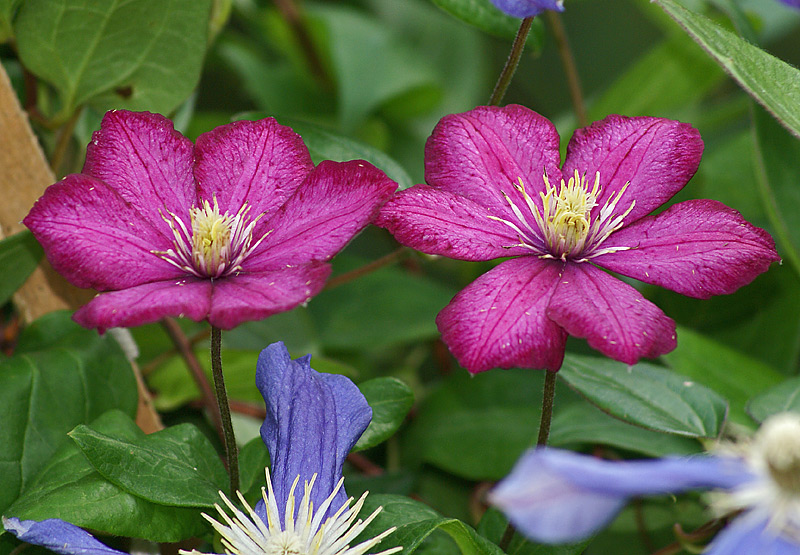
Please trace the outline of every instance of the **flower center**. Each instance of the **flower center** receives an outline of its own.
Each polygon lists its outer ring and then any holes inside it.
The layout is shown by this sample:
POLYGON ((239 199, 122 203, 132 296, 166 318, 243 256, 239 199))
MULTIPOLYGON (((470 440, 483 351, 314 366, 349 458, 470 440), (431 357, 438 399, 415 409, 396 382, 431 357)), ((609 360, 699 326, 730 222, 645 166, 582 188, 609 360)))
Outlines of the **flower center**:
POLYGON ((216 197, 212 204, 206 199, 200 206, 190 208, 191 234, 182 220, 170 212, 168 217, 162 216, 169 225, 174 235, 173 248, 167 251, 151 251, 175 266, 200 278, 217 278, 241 271, 243 261, 263 240, 269 232, 253 243, 253 230, 257 222, 263 214, 250 221, 248 214, 250 207, 245 203, 237 214, 220 213, 216 197))
POLYGON ((784 413, 768 419, 759 431, 757 442, 761 445, 763 457, 770 475, 773 479, 785 492, 800 498, 800 415, 789 413, 784 413))
POLYGON ((296 534, 285 531, 270 537, 265 548, 265 555, 306 555, 300 538, 296 534))

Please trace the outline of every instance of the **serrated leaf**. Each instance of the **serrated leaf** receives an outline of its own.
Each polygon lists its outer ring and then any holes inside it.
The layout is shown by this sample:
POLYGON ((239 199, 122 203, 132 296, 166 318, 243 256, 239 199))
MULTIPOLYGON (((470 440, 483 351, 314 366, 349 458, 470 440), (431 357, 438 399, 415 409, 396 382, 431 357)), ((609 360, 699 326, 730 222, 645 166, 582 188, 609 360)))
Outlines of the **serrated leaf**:
POLYGON ((0 304, 5 304, 13 294, 27 279, 37 266, 43 255, 43 251, 40 245, 29 231, 24 231, 0 241, 0 267, 4 268, 0 276, 0 304))
POLYGON ((390 377, 379 377, 359 384, 359 388, 364 395, 373 412, 371 422, 354 447, 354 451, 366 449, 381 443, 393 435, 401 425, 413 404, 414 396, 410 388, 403 382, 398 379, 390 377))
POLYGON ((716 24, 707 18, 688 10, 673 0, 653 0, 660 6, 750 95, 763 106, 785 127, 795 136, 800 137, 800 71, 716 24))
POLYGON ((794 377, 766 390, 755 396, 748 403, 746 409, 748 413, 758 422, 762 422, 771 415, 783 412, 795 412, 800 413, 800 377, 794 377))
POLYGON ((727 411, 727 405, 724 399, 713 391, 685 377, 649 363, 639 363, 633 366, 606 359, 567 354, 559 374, 570 386, 603 411, 624 421, 650 429, 691 437, 718 437, 727 411))

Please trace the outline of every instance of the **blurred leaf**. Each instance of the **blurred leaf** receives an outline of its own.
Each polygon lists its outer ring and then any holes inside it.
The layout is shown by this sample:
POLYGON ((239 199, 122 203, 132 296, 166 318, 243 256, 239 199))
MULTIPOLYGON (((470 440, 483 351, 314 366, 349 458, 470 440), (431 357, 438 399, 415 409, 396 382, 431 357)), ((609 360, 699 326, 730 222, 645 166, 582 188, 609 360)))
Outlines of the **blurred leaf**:
POLYGON ((0 43, 4 43, 13 37, 12 22, 15 12, 22 0, 0 0, 0 43))
POLYGON ((765 207, 780 244, 782 254, 787 257, 798 275, 800 275, 800 228, 797 224, 797 216, 800 211, 800 152, 800 142, 775 122, 764 110, 757 106, 753 106, 752 115, 756 146, 757 177, 765 207))
POLYGON ((764 107, 795 136, 800 137, 800 71, 716 24, 704 16, 692 12, 683 7, 674 0, 653 0, 659 5, 697 42, 701 45, 712 58, 743 88, 764 107))
MULTIPOLYGON (((455 17, 492 35, 502 38, 513 40, 523 20, 506 15, 497 8, 488 0, 431 0, 435 4, 455 17)), ((535 18, 525 46, 535 54, 540 52, 544 44, 544 27, 540 18, 535 18)))
POLYGON ((121 349, 109 335, 101 337, 96 332, 83 329, 69 319, 69 312, 55 312, 40 318, 21 334, 15 356, 0 362, 0 405, 3 411, 3 424, 0 428, 0 514, 27 487, 30 480, 43 466, 60 446, 68 441, 67 433, 78 424, 86 423, 114 407, 131 416, 135 416, 138 396, 135 380, 129 364, 121 349))
POLYGON ((210 508, 220 501, 218 492, 226 488, 228 476, 218 454, 205 436, 192 424, 181 424, 129 441, 112 438, 84 425, 78 426, 69 434, 93 466, 102 476, 127 492, 151 502, 163 505, 210 508))
POLYGON ((713 391, 668 370, 648 363, 641 363, 631 366, 607 359, 567 354, 559 374, 570 386, 605 412, 630 423, 654 430, 692 437, 718 437, 727 411, 726 401, 713 391))
MULTIPOLYGON (((105 479, 93 467, 74 442, 68 440, 54 455, 34 478, 22 496, 4 514, 24 519, 39 520, 50 518, 60 518, 76 525, 108 534, 149 539, 158 542, 174 542, 204 533, 206 527, 199 510, 155 504, 126 492, 105 479)), ((146 437, 129 416, 118 411, 109 411, 90 424, 94 430, 122 441, 133 442, 146 437)))
POLYGON ((168 114, 191 93, 198 81, 206 46, 211 0, 27 0, 21 6, 15 26, 19 56, 26 68, 58 90, 61 104, 60 111, 55 117, 63 121, 78 107, 87 102, 101 110, 120 108, 135 110, 147 110, 168 114))
POLYGON ((254 506, 257 501, 261 499, 261 488, 265 486, 266 480, 265 468, 269 466, 270 460, 268 449, 260 437, 256 437, 240 448, 239 453, 240 481, 240 488, 246 499, 254 506))
POLYGON ((43 251, 40 245, 29 231, 23 231, 0 241, 0 267, 4 268, 0 276, 0 304, 5 304, 17 289, 22 285, 37 266, 43 255, 43 251))
POLYGON ((274 315, 264 320, 246 322, 229 331, 224 334, 225 349, 242 351, 247 350, 259 352, 272 343, 282 341, 290 352, 303 354, 310 353, 316 355, 320 353, 319 338, 306 307, 299 307, 292 310, 274 315))
POLYGON ((795 377, 768 389, 753 397, 747 404, 746 410, 757 422, 762 422, 771 415, 783 412, 795 412, 800 413, 800 377, 795 377))
POLYGON ((678 347, 663 357, 667 364, 678 373, 708 387, 725 398, 729 404, 729 417, 732 421, 745 426, 753 427, 753 423, 745 411, 745 404, 752 395, 783 381, 783 376, 767 365, 750 357, 685 328, 678 328, 678 347))
POLYGON ((359 439, 352 450, 357 451, 369 448, 381 443, 393 435, 403 422, 413 404, 414 398, 413 393, 407 385, 398 379, 390 377, 378 377, 359 384, 359 388, 372 409, 372 419, 368 427, 359 439))

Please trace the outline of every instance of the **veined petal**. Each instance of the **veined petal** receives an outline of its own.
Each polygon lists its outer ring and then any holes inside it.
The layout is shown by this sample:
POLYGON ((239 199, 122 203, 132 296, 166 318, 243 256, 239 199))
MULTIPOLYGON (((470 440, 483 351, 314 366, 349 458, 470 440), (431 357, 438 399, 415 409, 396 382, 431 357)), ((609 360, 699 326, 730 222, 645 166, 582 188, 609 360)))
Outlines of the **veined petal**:
POLYGON ((567 263, 547 309, 547 316, 565 329, 570 335, 587 339, 591 347, 614 359, 633 365, 642 357, 657 357, 674 349, 676 345, 675 323, 631 286, 587 263, 567 263))
POLYGON ((236 214, 246 202, 250 208, 250 216, 268 215, 254 231, 258 233, 265 220, 294 193, 314 167, 307 149, 300 136, 288 127, 278 124, 273 117, 256 121, 239 121, 218 127, 197 137, 195 150, 196 160, 194 171, 200 197, 207 200, 217 199, 221 211, 236 214))
POLYGON ((129 327, 155 322, 167 316, 186 317, 199 322, 208 316, 210 306, 212 285, 210 280, 191 277, 182 277, 177 279, 148 283, 125 289, 100 294, 74 314, 73 319, 81 325, 88 328, 97 328, 100 333, 111 327, 129 327))
POLYGON ((761 511, 753 510, 748 511, 736 518, 716 536, 706 551, 706 555, 796 555, 800 550, 800 544, 766 527, 770 516, 761 511))
POLYGON ((86 161, 82 173, 96 178, 106 183, 137 211, 166 237, 171 238, 173 234, 161 215, 172 213, 189 223, 189 210, 196 200, 196 193, 192 170, 194 148, 191 142, 174 129, 171 121, 160 114, 116 110, 107 112, 103 118, 100 130, 94 132, 92 142, 87 146, 86 161))
POLYGON ((602 207, 629 182, 628 187, 615 209, 614 214, 624 214, 635 198, 635 205, 623 222, 628 225, 653 211, 682 189, 697 170, 703 150, 703 144, 698 131, 688 124, 666 119, 647 117, 626 117, 613 115, 575 132, 569 143, 563 173, 568 176, 577 171, 582 175, 593 176, 599 171, 602 190, 597 202, 602 207))
POLYGON ((650 283, 668 288, 682 294, 699 298, 708 298, 713 295, 728 294, 749 283, 758 275, 766 271, 771 263, 779 260, 773 240, 767 232, 748 223, 737 211, 713 200, 692 200, 676 204, 660 214, 644 218, 610 236, 603 248, 625 248, 592 258, 595 263, 616 272, 650 283))
POLYGON ((14 534, 18 539, 27 543, 44 547, 50 550, 63 555, 128 555, 123 552, 108 547, 97 540, 90 534, 77 526, 59 519, 49 519, 41 521, 26 520, 22 521, 16 518, 9 518, 3 517, 3 524, 6 530, 14 534))
POLYGON ((708 457, 680 458, 620 462, 603 460, 569 451, 540 447, 526 452, 517 463, 511 473, 490 492, 490 502, 499 507, 522 533, 533 540, 551 543, 562 543, 584 539, 600 529, 612 519, 630 497, 672 493, 701 488, 729 488, 753 479, 745 465, 737 459, 708 457))
POLYGON ((116 191, 104 183, 83 174, 72 174, 48 188, 23 221, 43 246, 49 261, 57 271, 78 287, 89 287, 99 290, 119 289, 180 276, 183 272, 152 252, 172 248, 171 242, 116 191))
POLYGON ((435 254, 463 260, 488 260, 509 256, 531 254, 530 250, 520 246, 521 239, 510 226, 491 218, 492 214, 486 207, 460 195, 423 185, 418 185, 409 189, 396 193, 381 209, 375 224, 389 230, 399 242, 427 254, 435 254))
POLYGON ((259 320, 280 312, 286 311, 306 302, 321 290, 331 270, 329 264, 319 263, 310 263, 252 274, 243 273, 213 281, 213 290, 208 318, 210 324, 221 329, 232 329, 244 321, 259 320))
POLYGON ((520 179, 534 203, 541 208, 539 192, 545 189, 543 176, 546 171, 552 182, 558 183, 561 179, 559 145, 559 137, 552 123, 542 116, 522 106, 510 105, 502 108, 482 106, 465 113, 446 116, 440 120, 426 144, 425 153, 425 181, 433 187, 464 196, 486 207, 492 215, 511 221, 518 220, 508 201, 528 212, 526 199, 517 189, 520 179))
POLYGON ((497 8, 510 15, 521 18, 535 16, 546 10, 564 11, 563 0, 490 0, 497 8))
POLYGON ((563 359, 566 337, 565 331, 545 316, 545 310, 558 283, 562 263, 529 257, 507 260, 480 277, 456 295, 437 317, 436 322, 444 341, 461 365, 469 371, 475 373, 498 367, 502 368, 519 367, 559 370, 563 359))
POLYGON ((397 187, 396 183, 387 177, 382 171, 365 161, 357 160, 346 162, 324 161, 308 175, 306 180, 266 223, 262 232, 268 234, 252 255, 243 264, 244 271, 261 271, 286 265, 329 260, 376 217, 380 207, 397 187))
MULTIPOLYGON (((261 429, 261 435, 270 452, 272 483, 278 507, 285 507, 291 487, 297 477, 301 485, 317 474, 311 500, 316 509, 332 493, 340 478, 345 457, 371 421, 372 411, 358 388, 346 376, 319 373, 310 367, 310 354, 293 361, 282 342, 269 345, 260 355, 257 366, 256 383, 266 403, 267 414, 261 429)), ((326 512, 329 516, 335 513, 348 498, 342 487, 326 512)), ((260 501, 255 512, 265 518, 265 505, 260 501)))

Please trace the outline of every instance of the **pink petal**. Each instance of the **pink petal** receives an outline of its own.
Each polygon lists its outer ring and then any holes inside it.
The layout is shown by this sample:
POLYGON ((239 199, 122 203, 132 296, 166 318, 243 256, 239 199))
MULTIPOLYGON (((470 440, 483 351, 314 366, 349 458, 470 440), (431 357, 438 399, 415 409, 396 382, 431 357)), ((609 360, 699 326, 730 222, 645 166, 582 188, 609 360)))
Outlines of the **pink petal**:
POLYGON ((81 325, 88 328, 97 328, 100 333, 111 327, 130 327, 155 322, 167 316, 186 317, 196 321, 202 320, 208 315, 211 297, 211 281, 190 277, 179 279, 149 283, 117 291, 100 294, 74 314, 73 319, 81 325))
POLYGON ((516 221, 503 192, 525 213, 529 212, 524 199, 515 189, 521 178, 528 193, 537 204, 542 205, 537 193, 544 189, 543 175, 546 171, 552 183, 560 180, 559 135, 549 120, 522 106, 510 105, 502 108, 483 106, 462 114, 447 115, 439 122, 427 142, 425 152, 425 174, 427 183, 431 186, 464 196, 488 208, 491 214, 516 221))
POLYGON ((324 161, 311 173, 303 184, 269 220, 262 230, 268 234, 255 253, 248 258, 242 266, 246 272, 255 272, 279 268, 288 265, 298 265, 313 261, 326 261, 338 252, 358 233, 375 218, 380 207, 398 186, 381 171, 367 162, 357 160, 346 162, 324 161))
POLYGON ((448 306, 441 311, 436 320, 442 338, 461 365, 474 374, 496 367, 505 368, 515 367, 542 368, 555 371, 560 368, 564 355, 566 332, 545 316, 545 310, 556 287, 563 263, 527 256, 506 261, 480 277, 455 296, 448 306))
POLYGON ((216 197, 222 212, 236 214, 245 202, 250 206, 249 217, 254 218, 261 214, 267 214, 264 221, 294 193, 314 167, 307 149, 300 136, 290 128, 278 124, 273 117, 257 121, 239 121, 218 127, 199 136, 196 142, 196 164, 194 172, 201 198, 210 200, 216 197))
POLYGON ((591 347, 614 359, 633 365, 642 357, 656 357, 671 351, 676 347, 675 323, 631 286, 587 263, 576 264, 568 262, 565 266, 561 279, 547 309, 547 316, 560 325, 572 336, 586 338, 591 347))
POLYGON ((615 214, 622 214, 635 199, 635 207, 625 219, 625 224, 630 224, 660 206, 685 186, 697 170, 703 150, 703 144, 698 131, 689 125, 671 120, 647 117, 627 117, 612 115, 587 127, 576 131, 569 143, 563 173, 566 178, 572 176, 576 170, 590 182, 594 182, 595 173, 599 171, 602 190, 599 200, 600 207, 622 189, 626 183, 630 183, 615 210, 615 214))
POLYGON ((23 221, 44 248, 48 259, 55 269, 76 286, 93 288, 98 290, 121 289, 149 282, 174 278, 184 274, 151 251, 165 251, 173 246, 133 205, 126 202, 119 193, 104 183, 83 174, 73 174, 48 188, 23 221))
POLYGON ((331 270, 329 264, 319 263, 312 263, 295 267, 257 274, 244 274, 215 280, 210 312, 208 319, 210 324, 222 329, 231 329, 244 321, 259 320, 275 314, 289 310, 308 301, 321 290, 331 270))
POLYGON ((149 221, 166 237, 172 237, 172 232, 162 217, 172 213, 180 217, 188 224, 188 210, 195 203, 196 193, 192 172, 193 144, 174 129, 172 122, 159 114, 117 110, 107 112, 102 121, 100 129, 93 134, 93 140, 88 146, 83 173, 94 177, 106 183, 131 205, 133 210, 141 214, 141 218, 149 221))
POLYGON ((645 282, 659 285, 691 297, 706 298, 720 294, 728 294, 749 283, 758 275, 766 271, 771 263, 779 260, 773 239, 767 232, 748 223, 739 212, 713 200, 692 200, 676 204, 660 214, 645 218, 613 234, 601 247, 631 247, 628 249, 594 257, 591 261, 609 269, 645 282))
POLYGON ((509 226, 490 218, 491 214, 487 208, 465 197, 424 185, 418 185, 394 195, 381 209, 375 224, 389 230, 399 242, 422 252, 464 260, 488 260, 508 256, 530 254, 530 250, 517 246, 522 241, 509 226))

